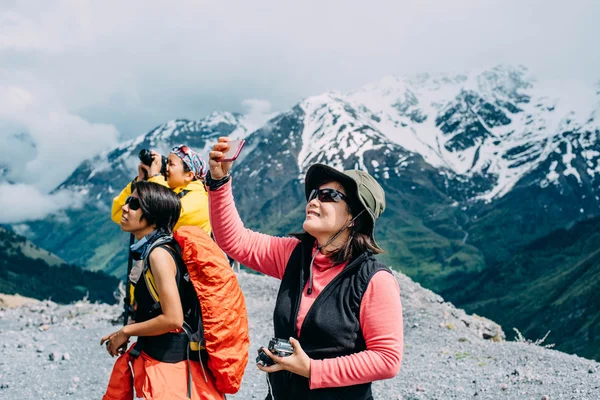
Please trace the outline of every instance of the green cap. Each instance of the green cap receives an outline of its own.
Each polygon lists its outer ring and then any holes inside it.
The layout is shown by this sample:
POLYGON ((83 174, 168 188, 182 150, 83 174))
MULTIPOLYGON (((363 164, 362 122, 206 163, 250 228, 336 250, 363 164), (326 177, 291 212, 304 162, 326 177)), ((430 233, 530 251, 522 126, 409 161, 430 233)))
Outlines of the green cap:
POLYGON ((305 192, 307 201, 312 190, 324 183, 330 181, 339 182, 344 188, 352 206, 358 201, 362 209, 366 210, 372 223, 367 232, 374 241, 373 231, 376 219, 379 218, 385 209, 385 194, 382 187, 379 184, 371 175, 364 171, 358 170, 347 170, 343 172, 323 164, 314 164, 307 170, 305 181, 305 192))

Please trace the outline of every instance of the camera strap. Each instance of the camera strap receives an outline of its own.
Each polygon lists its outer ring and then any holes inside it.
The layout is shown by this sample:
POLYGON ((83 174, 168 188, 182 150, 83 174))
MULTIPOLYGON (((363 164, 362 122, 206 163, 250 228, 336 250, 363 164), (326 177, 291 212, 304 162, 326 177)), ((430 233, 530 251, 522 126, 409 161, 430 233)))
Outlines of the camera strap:
POLYGON ((317 248, 314 253, 311 260, 309 267, 309 279, 307 292, 308 296, 312 294, 313 278, 312 268, 317 254, 324 248, 330 244, 357 219, 365 210, 363 209, 352 219, 347 223, 331 238, 322 246, 317 245, 317 248))
POLYGON ((180 199, 182 199, 186 194, 190 192, 190 190, 182 190, 181 192, 177 193, 177 197, 180 199))

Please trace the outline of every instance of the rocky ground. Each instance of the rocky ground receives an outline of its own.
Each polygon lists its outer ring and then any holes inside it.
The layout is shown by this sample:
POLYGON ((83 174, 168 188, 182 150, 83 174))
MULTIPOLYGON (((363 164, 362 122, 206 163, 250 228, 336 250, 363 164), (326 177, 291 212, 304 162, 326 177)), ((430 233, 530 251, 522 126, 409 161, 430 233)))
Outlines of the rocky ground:
MULTIPOLYGON (((483 318, 467 315, 431 292, 422 288, 403 275, 398 275, 404 308, 405 350, 401 372, 393 379, 374 384, 375 399, 418 399, 578 399, 600 400, 600 363, 527 343, 501 341, 504 334, 496 324, 483 318)), ((0 304, 0 399, 100 399, 105 389, 114 359, 110 358, 99 344, 101 336, 118 328, 112 324, 120 312, 120 307, 80 302, 66 307, 48 301, 24 304, 13 308, 0 304)), ((267 344, 272 332, 271 315, 278 282, 271 278, 242 273, 238 276, 246 297, 250 320, 252 361, 258 347, 267 344)), ((263 399, 267 390, 264 374, 250 362, 240 392, 228 399, 263 399)), ((507 329, 508 336, 511 340, 515 335, 507 329)))

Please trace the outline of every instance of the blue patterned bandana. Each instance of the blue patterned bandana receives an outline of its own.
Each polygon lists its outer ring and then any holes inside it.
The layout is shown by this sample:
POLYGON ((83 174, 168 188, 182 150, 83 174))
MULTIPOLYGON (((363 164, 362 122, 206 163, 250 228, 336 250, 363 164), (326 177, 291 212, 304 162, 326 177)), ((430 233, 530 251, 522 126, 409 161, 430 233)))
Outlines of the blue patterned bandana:
POLYGON ((172 148, 171 152, 180 157, 187 167, 193 172, 196 179, 203 180, 207 172, 207 168, 206 163, 200 154, 191 149, 187 146, 183 145, 179 145, 172 148))

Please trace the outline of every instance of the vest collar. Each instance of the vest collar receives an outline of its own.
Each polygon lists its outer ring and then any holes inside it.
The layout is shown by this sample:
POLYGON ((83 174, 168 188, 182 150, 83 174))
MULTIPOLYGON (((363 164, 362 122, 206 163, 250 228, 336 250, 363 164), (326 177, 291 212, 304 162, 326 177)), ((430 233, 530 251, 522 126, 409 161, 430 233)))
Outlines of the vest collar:
POLYGON ((134 244, 130 247, 133 260, 141 260, 146 258, 151 247, 154 242, 163 236, 167 236, 166 234, 156 230, 155 230, 150 233, 134 244))

